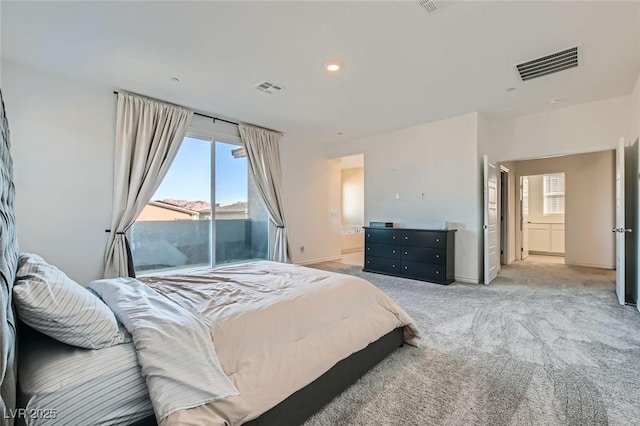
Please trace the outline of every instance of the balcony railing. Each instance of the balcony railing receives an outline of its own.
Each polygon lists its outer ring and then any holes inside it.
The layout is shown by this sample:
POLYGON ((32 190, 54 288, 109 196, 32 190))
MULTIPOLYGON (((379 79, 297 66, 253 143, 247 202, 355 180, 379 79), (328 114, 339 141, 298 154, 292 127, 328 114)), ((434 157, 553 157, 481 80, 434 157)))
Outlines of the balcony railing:
MULTIPOLYGON (((130 240, 135 269, 139 272, 161 269, 175 269, 210 265, 211 241, 211 220, 173 220, 171 221, 137 221, 130 230, 130 240)), ((215 265, 253 259, 266 259, 268 252, 268 223, 249 219, 231 219, 227 220, 215 220, 215 265)))

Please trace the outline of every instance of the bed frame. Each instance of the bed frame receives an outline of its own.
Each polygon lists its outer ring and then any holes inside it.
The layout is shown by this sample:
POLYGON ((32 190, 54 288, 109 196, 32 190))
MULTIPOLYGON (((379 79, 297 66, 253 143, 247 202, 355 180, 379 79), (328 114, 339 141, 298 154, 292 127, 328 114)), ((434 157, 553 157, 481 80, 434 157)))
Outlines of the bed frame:
MULTIPOLYGON (((14 426, 15 422, 12 415, 16 409, 17 381, 17 337, 16 317, 13 309, 11 296, 17 268, 18 250, 15 221, 14 204, 13 164, 10 154, 10 145, 9 130, 1 90, 0 92, 0 261, 0 393, 1 397, 0 414, 0 425, 14 426)), ((273 408, 246 424, 253 426, 275 425, 282 426, 301 424, 336 396, 349 387, 363 375, 403 343, 403 328, 397 328, 361 350, 342 360, 313 382, 293 394, 273 408)), ((133 424, 137 426, 157 425, 155 417, 150 417, 133 424)))

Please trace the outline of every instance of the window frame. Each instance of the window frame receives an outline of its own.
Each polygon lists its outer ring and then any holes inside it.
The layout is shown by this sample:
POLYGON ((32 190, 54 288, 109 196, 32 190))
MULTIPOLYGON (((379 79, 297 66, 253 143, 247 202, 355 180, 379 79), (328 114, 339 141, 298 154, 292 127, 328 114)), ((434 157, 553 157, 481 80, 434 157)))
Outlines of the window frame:
MULTIPOLYGON (((210 219, 211 223, 211 229, 209 245, 210 264, 207 267, 214 268, 221 265, 216 264, 216 248, 215 199, 216 193, 215 189, 216 157, 215 143, 218 142, 243 147, 244 145, 240 136, 238 125, 219 121, 203 116, 194 115, 191 123, 183 138, 189 138, 209 142, 210 144, 211 165, 210 170, 210 193, 212 210, 210 219)), ((270 242, 272 237, 271 223, 269 222, 267 230, 267 258, 270 258, 271 248, 270 242)), ((172 273, 175 272, 201 269, 201 266, 184 266, 186 267, 172 269, 166 272, 172 273)), ((139 276, 157 274, 158 272, 150 271, 148 272, 144 271, 139 276)), ((251 173, 248 168, 247 173, 251 173)), ((130 233, 127 238, 131 238, 130 233)), ((246 184, 250 185, 249 180, 246 184)))
POLYGON ((544 174, 542 182, 543 198, 543 216, 553 216, 564 215, 566 208, 565 204, 566 200, 566 192, 565 173, 561 172, 559 173, 552 173, 544 174), (561 179, 562 191, 552 191, 553 183, 548 181, 555 178, 561 179), (553 208, 556 205, 558 209, 553 208), (559 202, 555 201, 557 200, 562 200, 559 202), (560 205, 563 209, 559 209, 560 205))

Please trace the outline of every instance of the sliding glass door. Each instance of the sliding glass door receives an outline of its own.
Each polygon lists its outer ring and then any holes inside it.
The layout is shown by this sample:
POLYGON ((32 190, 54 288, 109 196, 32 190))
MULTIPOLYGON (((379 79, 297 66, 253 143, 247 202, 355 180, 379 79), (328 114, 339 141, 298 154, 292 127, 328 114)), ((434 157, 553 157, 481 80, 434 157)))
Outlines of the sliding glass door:
POLYGON ((215 256, 216 264, 227 263, 259 258, 263 259, 267 257, 267 232, 268 228, 266 211, 251 179, 245 149, 237 145, 216 141, 215 146, 214 188, 215 210, 215 256))
POLYGON ((135 268, 138 273, 211 266, 267 258, 268 252, 268 220, 266 211, 252 181, 244 148, 236 144, 192 137, 186 137, 169 171, 151 201, 147 204, 129 232, 135 268))

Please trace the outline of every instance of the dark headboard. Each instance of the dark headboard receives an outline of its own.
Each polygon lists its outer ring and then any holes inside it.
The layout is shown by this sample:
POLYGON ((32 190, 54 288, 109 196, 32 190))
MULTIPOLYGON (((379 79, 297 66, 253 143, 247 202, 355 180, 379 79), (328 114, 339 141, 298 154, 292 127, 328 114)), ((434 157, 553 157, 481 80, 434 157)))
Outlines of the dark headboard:
POLYGON ((15 278, 18 258, 18 250, 14 209, 13 163, 10 153, 10 143, 8 123, 1 91, 0 92, 0 232, 0 381, 0 394, 3 402, 0 408, 0 425, 13 425, 13 421, 10 414, 16 405, 16 320, 12 305, 12 289, 15 278))

